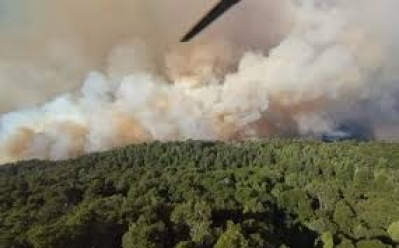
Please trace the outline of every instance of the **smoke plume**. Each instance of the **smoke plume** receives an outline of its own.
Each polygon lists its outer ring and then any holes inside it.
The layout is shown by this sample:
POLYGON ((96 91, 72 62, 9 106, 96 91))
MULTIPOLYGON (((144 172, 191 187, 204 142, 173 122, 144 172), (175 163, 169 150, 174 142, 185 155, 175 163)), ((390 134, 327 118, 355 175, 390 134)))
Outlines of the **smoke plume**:
POLYGON ((178 44, 178 40, 215 1, 178 1, 104 0, 66 1, 35 0, 24 2, 0 0, 0 109, 3 113, 0 118, 0 162, 34 158, 62 159, 134 143, 155 140, 215 139, 228 140, 282 136, 316 137, 331 136, 353 136, 369 139, 397 141, 399 137, 399 91, 398 78, 399 33, 396 28, 399 20, 395 11, 399 5, 395 0, 356 0, 348 2, 340 0, 246 0, 241 3, 190 44, 178 44))

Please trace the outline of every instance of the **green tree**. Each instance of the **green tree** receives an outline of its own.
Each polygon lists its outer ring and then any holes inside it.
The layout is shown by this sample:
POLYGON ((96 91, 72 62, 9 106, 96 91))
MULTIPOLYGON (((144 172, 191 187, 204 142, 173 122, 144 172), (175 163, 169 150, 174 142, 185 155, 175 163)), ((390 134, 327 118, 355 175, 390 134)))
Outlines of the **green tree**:
POLYGON ((211 213, 212 207, 207 203, 202 201, 196 202, 191 201, 177 206, 172 213, 171 218, 172 222, 179 225, 186 225, 189 229, 191 240, 199 244, 207 244, 211 243, 213 239, 211 225, 212 224, 211 213))
POLYGON ((216 246, 215 244, 214 248, 249 248, 248 242, 242 233, 241 227, 239 224, 235 224, 231 221, 228 221, 226 230, 223 232, 217 241, 216 246))
POLYGON ((324 232, 321 237, 321 239, 323 243, 323 248, 334 248, 334 244, 333 235, 332 236, 331 232, 324 232))
POLYGON ((167 242, 165 242, 166 234, 166 229, 165 224, 161 221, 154 223, 149 223, 144 217, 140 217, 138 221, 130 225, 128 232, 123 235, 122 240, 122 248, 159 248, 166 247, 167 242))
POLYGON ((345 238, 343 238, 343 240, 335 247, 340 248, 355 248, 355 247, 352 242, 352 241, 349 240, 345 238))
POLYGON ((392 247, 390 245, 386 245, 381 242, 382 241, 376 240, 364 240, 357 242, 357 248, 388 248, 392 247))
POLYGON ((354 214, 350 207, 343 201, 339 201, 336 205, 336 206, 333 217, 334 221, 338 224, 341 230, 347 234, 350 234, 354 224, 354 214))
POLYGON ((399 243, 399 221, 395 221, 397 222, 392 223, 389 227, 387 231, 390 236, 392 240, 398 243, 399 243))

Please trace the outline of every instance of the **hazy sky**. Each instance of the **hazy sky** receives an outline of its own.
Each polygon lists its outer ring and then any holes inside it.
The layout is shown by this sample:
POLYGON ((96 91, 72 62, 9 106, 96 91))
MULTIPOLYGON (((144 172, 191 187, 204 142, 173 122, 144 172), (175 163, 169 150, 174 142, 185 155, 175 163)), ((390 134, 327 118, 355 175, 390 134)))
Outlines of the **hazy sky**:
MULTIPOLYGON (((109 52, 115 45, 133 37, 139 37, 152 44, 153 48, 161 50, 179 45, 178 41, 191 26, 218 1, 214 0, 145 0, 0 0, 0 112, 5 112, 42 102, 62 92, 78 88, 88 71, 93 69, 102 70, 109 52)), ((279 40, 286 29, 273 27, 280 24, 285 20, 283 3, 289 1, 266 0, 246 0, 227 14, 199 37, 199 40, 214 37, 222 37, 241 45, 264 49, 279 40)))

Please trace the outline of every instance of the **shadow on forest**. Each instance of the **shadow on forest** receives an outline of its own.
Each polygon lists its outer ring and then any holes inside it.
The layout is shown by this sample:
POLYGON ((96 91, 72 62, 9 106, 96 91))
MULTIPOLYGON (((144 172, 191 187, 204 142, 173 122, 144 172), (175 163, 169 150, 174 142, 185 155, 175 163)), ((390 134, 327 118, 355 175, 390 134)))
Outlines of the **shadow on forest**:
POLYGON ((272 206, 268 212, 256 213, 243 213, 237 210, 228 210, 224 209, 213 211, 213 224, 216 226, 220 226, 226 223, 227 220, 231 220, 237 223, 243 223, 243 228, 246 232, 246 236, 252 233, 262 233, 264 237, 267 237, 266 241, 274 247, 279 247, 284 244, 290 247, 317 247, 315 244, 319 234, 311 230, 304 225, 294 221, 297 220, 296 215, 288 214, 283 210, 279 209, 275 206, 272 206), (256 223, 262 223, 262 226, 256 225, 251 225, 251 223, 256 223))

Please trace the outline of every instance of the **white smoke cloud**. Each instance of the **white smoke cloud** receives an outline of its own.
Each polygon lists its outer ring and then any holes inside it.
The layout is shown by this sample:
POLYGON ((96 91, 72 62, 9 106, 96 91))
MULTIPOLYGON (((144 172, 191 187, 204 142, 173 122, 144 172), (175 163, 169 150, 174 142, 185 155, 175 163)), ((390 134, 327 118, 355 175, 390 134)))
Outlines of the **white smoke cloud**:
MULTIPOLYGON (((393 28, 399 21, 392 10, 399 5, 393 0, 373 1, 369 0, 348 2, 336 0, 256 1, 245 1, 192 44, 169 46, 173 36, 181 34, 184 27, 175 17, 166 22, 171 27, 157 33, 148 32, 148 28, 163 22, 160 8, 168 8, 167 3, 154 6, 133 1, 136 14, 144 15, 143 10, 158 14, 158 19, 141 26, 136 24, 140 16, 130 19, 123 15, 127 3, 121 0, 110 12, 106 12, 104 6, 111 7, 106 0, 99 3, 89 2, 73 22, 80 22, 92 5, 97 12, 91 13, 89 17, 105 17, 107 13, 122 13, 116 24, 108 25, 100 21, 107 32, 98 36, 95 30, 86 29, 94 25, 90 22, 82 27, 85 31, 71 37, 79 42, 53 42, 51 48, 61 69, 48 67, 48 57, 35 66, 25 66, 32 72, 20 77, 7 76, 13 69, 0 70, 0 77, 7 83, 34 79, 38 71, 48 71, 49 79, 77 79, 82 70, 95 66, 99 69, 88 74, 80 90, 60 96, 39 107, 3 114, 0 119, 0 156, 2 162, 30 158, 61 159, 129 144, 151 140, 219 139, 226 140, 278 135, 317 136, 349 133, 384 140, 397 140, 399 136, 399 95, 397 61, 399 34, 393 28), (264 19, 254 16, 256 23, 246 30, 241 27, 242 22, 249 24, 248 13, 259 13, 259 9, 280 14, 264 19), (91 53, 77 48, 96 37, 108 37, 105 41, 94 41, 91 53), (65 69, 60 61, 77 62, 65 69), (136 28, 135 32, 120 36, 127 28, 136 28)), ((13 59, 1 59, 0 63, 11 64, 14 69, 33 62, 24 56, 18 63, 13 59)), ((68 14, 60 17, 67 29, 57 26, 57 30, 68 30, 72 27, 68 14)), ((182 18, 188 20, 191 15, 198 14, 192 6, 182 18)), ((53 24, 46 24, 45 33, 53 29, 53 24)), ((74 4, 67 9, 77 10, 74 4)))

